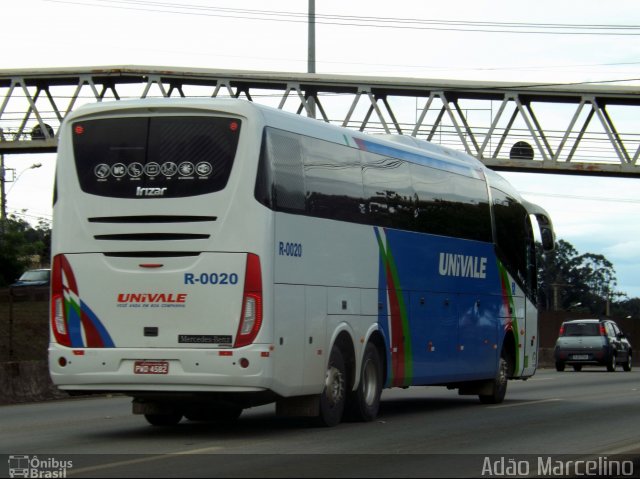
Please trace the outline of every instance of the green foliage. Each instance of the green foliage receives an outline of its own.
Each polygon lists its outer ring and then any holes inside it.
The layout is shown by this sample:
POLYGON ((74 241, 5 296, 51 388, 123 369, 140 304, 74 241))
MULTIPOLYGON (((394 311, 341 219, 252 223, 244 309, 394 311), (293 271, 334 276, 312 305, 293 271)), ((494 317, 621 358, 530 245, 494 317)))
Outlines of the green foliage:
POLYGON ((616 273, 613 264, 600 254, 588 253, 581 254, 568 242, 561 239, 557 241, 555 251, 543 254, 541 246, 537 244, 539 289, 539 304, 543 310, 581 310, 595 317, 603 316, 611 312, 611 304, 616 297, 625 295, 615 290, 617 283, 616 273))
POLYGON ((7 286, 16 280, 24 271, 30 267, 32 259, 36 254, 48 262, 50 254, 51 234, 50 225, 42 220, 36 227, 14 216, 9 216, 5 221, 0 220, 0 287, 7 286))

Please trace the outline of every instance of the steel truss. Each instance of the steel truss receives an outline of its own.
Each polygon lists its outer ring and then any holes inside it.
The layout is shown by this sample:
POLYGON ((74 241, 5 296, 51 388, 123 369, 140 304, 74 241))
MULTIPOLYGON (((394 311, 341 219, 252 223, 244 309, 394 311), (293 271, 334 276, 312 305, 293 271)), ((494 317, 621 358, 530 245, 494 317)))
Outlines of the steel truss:
POLYGON ((310 74, 128 66, 29 70, 0 70, 0 153, 40 152, 55 151, 60 124, 68 113, 81 104, 98 101, 154 97, 235 97, 263 103, 351 128, 376 133, 410 135, 465 150, 496 170, 528 171, 627 176, 640 175, 638 160, 640 153, 640 88, 603 85, 549 85, 368 77, 310 74))

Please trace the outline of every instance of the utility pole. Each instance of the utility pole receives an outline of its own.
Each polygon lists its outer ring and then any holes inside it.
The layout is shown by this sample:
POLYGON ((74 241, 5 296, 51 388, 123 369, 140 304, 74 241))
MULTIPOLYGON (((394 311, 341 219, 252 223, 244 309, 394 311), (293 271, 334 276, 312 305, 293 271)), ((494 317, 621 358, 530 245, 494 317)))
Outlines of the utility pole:
POLYGON ((307 66, 308 73, 316 73, 316 66, 315 43, 315 0, 309 0, 308 5, 308 68, 307 66))
MULTIPOLYGON (((316 73, 316 57, 315 26, 315 0, 308 0, 308 52, 307 73, 316 73)), ((311 94, 307 99, 309 107, 309 117, 316 118, 316 112, 315 97, 311 94)))

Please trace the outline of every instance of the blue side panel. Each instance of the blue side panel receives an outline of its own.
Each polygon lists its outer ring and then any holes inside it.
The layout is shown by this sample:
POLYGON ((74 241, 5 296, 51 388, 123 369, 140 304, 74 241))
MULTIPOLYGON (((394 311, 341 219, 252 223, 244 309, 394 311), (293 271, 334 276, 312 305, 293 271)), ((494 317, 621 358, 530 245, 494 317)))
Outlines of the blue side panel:
POLYGON ((386 230, 388 242, 393 255, 404 290, 424 290, 466 293, 477 293, 502 295, 493 244, 487 243, 395 230, 386 230), (440 273, 441 266, 446 268, 445 274, 440 273), (482 272, 485 277, 479 277, 482 272))
POLYGON ((458 361, 463 379, 473 379, 477 377, 492 377, 496 369, 500 345, 498 343, 501 337, 498 333, 502 327, 502 322, 499 316, 499 307, 501 300, 499 296, 479 295, 461 295, 459 299, 459 342, 462 348, 458 353, 458 361))
MULTIPOLYGON (((411 385, 432 384, 494 377, 504 325, 499 315, 503 301, 498 265, 492 244, 395 230, 385 230, 389 256, 393 257, 400 289, 407 307, 402 320, 408 322, 411 339, 411 367, 404 368, 412 374, 411 385)), ((379 282, 380 299, 386 313, 387 298, 385 293, 388 282, 381 270, 379 282)), ((388 325, 380 317, 380 326, 389 338, 388 325)), ((388 371, 395 371, 389 361, 388 371)))
POLYGON ((459 374, 458 351, 458 322, 456 298, 454 294, 423 292, 411 292, 410 323, 410 328, 412 333, 414 361, 414 384, 423 384, 444 381, 459 374))

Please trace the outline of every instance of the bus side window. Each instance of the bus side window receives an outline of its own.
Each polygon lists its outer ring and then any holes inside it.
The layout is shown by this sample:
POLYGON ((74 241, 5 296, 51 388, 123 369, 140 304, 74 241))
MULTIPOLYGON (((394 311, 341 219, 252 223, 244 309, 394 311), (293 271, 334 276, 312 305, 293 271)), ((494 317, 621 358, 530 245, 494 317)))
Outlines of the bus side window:
POLYGON ((372 153, 364 153, 363 158, 362 173, 364 185, 364 206, 369 217, 369 221, 376 225, 414 231, 414 193, 411 181, 409 164, 402 160, 383 156, 372 153))
POLYGON ((358 151, 352 148, 322 140, 307 137, 303 137, 302 141, 304 154, 304 169, 306 193, 306 213, 312 216, 360 223, 364 223, 364 212, 361 206, 363 201, 362 175, 358 151))
POLYGON ((305 194, 301 138, 297 135, 274 129, 267 129, 267 154, 271 162, 274 185, 272 202, 275 210, 296 213, 305 213, 305 194))
POLYGON ((426 233, 449 236, 457 236, 467 239, 491 242, 492 238, 488 194, 484 181, 421 165, 412 164, 411 168, 413 187, 415 191, 414 209, 415 223, 414 230, 426 233))
POLYGON ((502 262, 507 265, 511 265, 511 274, 519 280, 520 285, 524 287, 526 283, 527 271, 527 252, 522 246, 526 244, 528 238, 525 225, 528 214, 523 206, 513 198, 500 190, 492 187, 492 193, 495 223, 496 225, 496 241, 498 254, 502 262))
POLYGON ((534 231, 531 220, 532 216, 528 215, 525 219, 525 232, 526 236, 525 243, 526 267, 527 276, 526 277, 526 291, 529 297, 535 305, 537 302, 537 265, 535 241, 533 231, 534 231))

